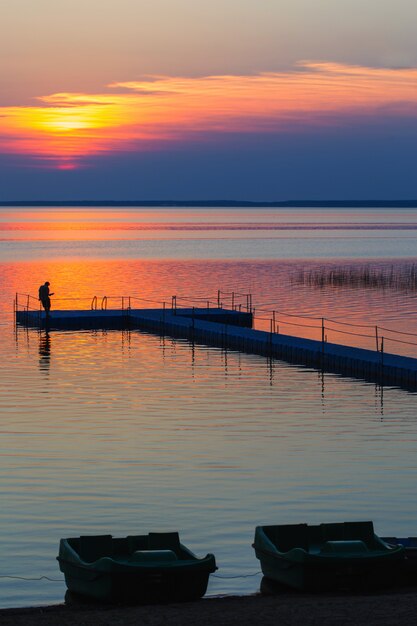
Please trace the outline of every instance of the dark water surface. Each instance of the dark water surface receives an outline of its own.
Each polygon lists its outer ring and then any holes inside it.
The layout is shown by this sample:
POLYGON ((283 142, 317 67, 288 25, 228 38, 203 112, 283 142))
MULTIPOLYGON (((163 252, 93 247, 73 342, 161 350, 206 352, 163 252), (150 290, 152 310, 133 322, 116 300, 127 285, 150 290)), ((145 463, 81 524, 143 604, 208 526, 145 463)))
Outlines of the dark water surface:
MULTIPOLYGON (((265 359, 136 332, 60 332, 14 331, 12 302, 15 292, 36 294, 38 285, 49 279, 55 308, 88 307, 94 294, 118 305, 122 295, 169 303, 172 294, 215 299, 218 291, 252 293, 256 308, 367 325, 379 324, 408 332, 417 332, 416 293, 410 290, 295 285, 294 279, 300 271, 337 266, 393 268, 398 272, 415 261, 417 211, 281 210, 102 210, 1 209, 0 214, 0 495, 0 575, 28 578, 49 577, 61 582, 0 578, 0 606, 18 606, 62 601, 65 589, 55 558, 60 537, 90 533, 135 534, 152 530, 180 530, 184 543, 199 554, 215 552, 220 570, 210 583, 208 594, 257 591, 260 577, 230 578, 260 571, 251 546, 255 524, 373 519, 380 534, 414 534, 417 509, 415 494, 417 459, 416 396, 400 389, 386 388, 265 359)), ((416 346, 391 342, 393 349, 414 355, 416 346)), ((373 338, 343 335, 343 340, 373 345, 373 338)), ((316 331, 303 321, 296 331, 311 337, 316 331)), ((291 333, 288 317, 282 315, 283 332, 291 333)), ((258 328, 268 322, 258 318, 258 328)))

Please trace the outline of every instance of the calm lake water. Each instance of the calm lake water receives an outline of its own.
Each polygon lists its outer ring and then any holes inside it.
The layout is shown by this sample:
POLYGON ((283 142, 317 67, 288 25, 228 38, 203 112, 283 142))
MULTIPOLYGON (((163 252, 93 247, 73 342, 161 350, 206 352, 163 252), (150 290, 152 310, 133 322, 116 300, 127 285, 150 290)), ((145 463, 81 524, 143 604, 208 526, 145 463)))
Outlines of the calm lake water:
MULTIPOLYGON (((377 287, 309 284, 298 279, 309 273, 368 269, 400 277, 416 262, 417 210, 209 209, 0 209, 0 493, 0 603, 1 607, 62 602, 66 589, 55 559, 60 537, 89 533, 136 534, 153 530, 179 530, 183 542, 200 555, 214 551, 220 569, 211 580, 207 594, 250 593, 259 589, 259 565, 251 547, 255 524, 373 519, 379 534, 416 534, 417 396, 403 390, 366 383, 266 359, 136 332, 40 332, 13 327, 13 300, 15 292, 35 294, 40 283, 50 280, 55 308, 89 307, 94 294, 118 306, 122 295, 169 303, 172 295, 216 300, 218 291, 252 293, 258 328, 266 324, 262 310, 277 310, 282 332, 316 336, 307 319, 324 317, 351 325, 352 336, 329 329, 329 340, 374 348, 373 325, 417 334, 416 291, 396 282, 377 287), (28 580, 45 576, 55 580, 28 580)), ((415 336, 389 335, 386 350, 416 356, 415 336)))

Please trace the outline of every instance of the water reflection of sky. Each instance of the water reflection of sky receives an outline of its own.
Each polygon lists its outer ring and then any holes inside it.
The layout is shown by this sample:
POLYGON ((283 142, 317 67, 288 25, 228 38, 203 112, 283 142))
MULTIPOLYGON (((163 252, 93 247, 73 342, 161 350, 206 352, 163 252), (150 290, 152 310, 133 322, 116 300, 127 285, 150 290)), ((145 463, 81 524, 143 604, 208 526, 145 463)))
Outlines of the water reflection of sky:
MULTIPOLYGON (((0 493, 4 505, 0 512, 0 569, 3 574, 60 577, 55 560, 59 537, 91 532, 121 534, 178 529, 184 542, 199 554, 216 553, 221 575, 234 576, 259 571, 251 546, 256 523, 373 519, 380 534, 412 534, 416 513, 414 493, 416 462, 415 395, 261 358, 135 332, 94 332, 68 333, 13 330, 12 303, 15 291, 36 294, 38 285, 49 279, 54 293, 53 308, 89 307, 93 295, 113 297, 128 295, 169 303, 172 294, 215 298, 218 290, 252 292, 255 306, 357 322, 373 320, 405 329, 417 328, 414 294, 392 290, 310 288, 290 280, 301 270, 335 262, 333 257, 317 260, 330 238, 322 234, 308 239, 286 239, 297 258, 282 258, 286 240, 239 239, 234 250, 232 240, 157 241, 0 242, 2 287, 0 294, 1 325, 0 360, 0 493), (220 252, 230 250, 240 258, 223 259, 220 252), (250 259, 250 249, 270 256, 250 259)), ((62 601, 63 583, 0 580, 0 605, 11 606, 62 601)), ((208 593, 256 591, 260 582, 257 576, 245 579, 212 579, 208 593)), ((378 238, 374 263, 386 265, 386 242, 378 238)), ((351 260, 354 255, 356 235, 346 245, 351 260)), ((395 239, 392 248, 403 250, 403 240, 395 239)), ((401 268, 401 258, 390 262, 401 268)))
MULTIPOLYGON (((1 472, 0 488, 5 505, 0 514, 0 566, 3 573, 60 578, 55 559, 59 537, 81 533, 110 532, 119 535, 156 529, 180 529, 183 540, 199 554, 214 551, 223 576, 240 576, 260 570, 250 547, 255 524, 262 523, 356 519, 374 519, 378 531, 385 534, 411 532, 415 517, 414 480, 416 429, 414 396, 399 390, 387 389, 265 359, 133 332, 52 333, 48 339, 43 332, 21 330, 7 341, 9 360, 0 364, 2 417, 1 472)), ((63 600, 64 584, 1 580, 3 605, 28 604, 63 600)), ((256 591, 260 577, 244 579, 212 579, 208 593, 256 591)))

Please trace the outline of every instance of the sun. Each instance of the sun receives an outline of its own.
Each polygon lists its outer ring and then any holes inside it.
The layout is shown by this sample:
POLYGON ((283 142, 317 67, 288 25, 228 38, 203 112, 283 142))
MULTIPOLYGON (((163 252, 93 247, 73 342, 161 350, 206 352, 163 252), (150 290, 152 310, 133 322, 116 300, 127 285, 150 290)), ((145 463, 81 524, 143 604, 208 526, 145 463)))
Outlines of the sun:
POLYGON ((91 154, 102 152, 112 144, 112 137, 122 134, 128 117, 117 103, 112 102, 107 98, 82 98, 78 95, 57 94, 43 99, 42 106, 30 107, 10 107, 7 111, 7 116, 0 117, 0 132, 15 138, 19 138, 18 146, 21 151, 34 154, 49 167, 55 162, 59 169, 73 169, 81 158, 91 154))
POLYGON ((73 134, 91 129, 104 128, 107 124, 105 113, 102 109, 94 110, 84 107, 50 107, 48 108, 41 108, 37 110, 37 114, 32 117, 30 121, 32 128, 48 133, 61 134, 73 134))

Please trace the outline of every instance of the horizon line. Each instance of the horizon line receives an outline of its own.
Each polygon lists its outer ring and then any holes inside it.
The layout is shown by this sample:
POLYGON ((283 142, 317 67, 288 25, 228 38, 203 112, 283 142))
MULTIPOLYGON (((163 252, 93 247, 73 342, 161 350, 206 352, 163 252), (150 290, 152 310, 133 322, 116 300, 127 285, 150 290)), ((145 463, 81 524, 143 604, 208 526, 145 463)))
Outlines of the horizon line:
POLYGON ((352 200, 308 200, 260 201, 220 200, 77 200, 20 200, 0 201, 0 207, 73 207, 77 206, 94 207, 159 207, 172 208, 179 207, 214 208, 218 207, 231 208, 345 208, 417 208, 417 199, 399 200, 362 200, 358 199, 352 200))

